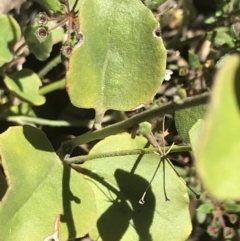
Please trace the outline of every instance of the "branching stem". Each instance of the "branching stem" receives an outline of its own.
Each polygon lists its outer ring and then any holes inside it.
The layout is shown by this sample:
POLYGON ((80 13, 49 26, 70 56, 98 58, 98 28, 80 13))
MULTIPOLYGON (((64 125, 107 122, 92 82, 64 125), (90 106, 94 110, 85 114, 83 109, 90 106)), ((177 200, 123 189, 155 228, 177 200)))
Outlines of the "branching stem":
POLYGON ((78 146, 89 142, 107 137, 107 136, 116 134, 125 131, 129 128, 134 126, 142 122, 150 120, 159 116, 164 116, 162 115, 173 113, 176 111, 200 105, 205 104, 209 101, 210 93, 204 93, 197 96, 191 97, 186 98, 183 102, 170 102, 166 104, 156 108, 148 110, 144 112, 134 116, 128 119, 115 124, 111 125, 99 130, 90 131, 69 141, 63 143, 58 151, 58 155, 62 160, 68 155, 70 155, 74 148, 78 146))

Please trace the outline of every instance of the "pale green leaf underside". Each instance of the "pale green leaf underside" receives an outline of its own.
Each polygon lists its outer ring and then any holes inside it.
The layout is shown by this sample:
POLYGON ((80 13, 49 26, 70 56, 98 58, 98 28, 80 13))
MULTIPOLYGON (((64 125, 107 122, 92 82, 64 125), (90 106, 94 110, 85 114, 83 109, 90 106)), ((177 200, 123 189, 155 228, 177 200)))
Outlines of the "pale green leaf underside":
POLYGON ((0 66, 1 66, 6 63, 11 61, 13 57, 13 49, 14 45, 19 39, 21 35, 21 31, 19 26, 15 19, 9 15, 0 15, 0 24, 1 28, 0 41, 0 66))
POLYGON ((59 217, 59 236, 60 240, 66 240, 70 238, 83 236, 90 231, 92 223, 95 221, 95 210, 94 197, 91 190, 83 177, 72 169, 72 171, 67 167, 64 168, 54 151, 50 143, 42 131, 29 126, 11 127, 4 134, 0 135, 0 150, 4 171, 7 176, 9 188, 3 200, 0 204, 0 228, 1 240, 15 241, 21 239, 26 241, 35 240, 41 240, 53 234, 55 225, 59 217))
POLYGON ((158 23, 154 18, 150 10, 143 5, 139 0, 124 0, 120 1, 98 0, 88 0, 83 3, 80 9, 80 24, 84 39, 81 46, 75 48, 70 59, 69 69, 67 73, 67 86, 69 95, 72 103, 76 106, 84 108, 94 108, 97 113, 104 113, 107 109, 124 110, 130 110, 141 104, 147 103, 152 100, 165 76, 166 60, 166 51, 161 38, 154 36, 154 31, 157 27, 158 23))
POLYGON ((194 154, 196 152, 200 141, 201 141, 200 136, 201 138, 201 131, 203 127, 204 123, 203 119, 199 119, 192 127, 189 131, 189 135, 191 146, 194 154))
POLYGON ((200 139, 199 145, 196 150, 196 162, 198 172, 205 186, 213 196, 222 199, 240 199, 240 177, 239 173, 240 167, 239 157, 240 143, 239 135, 240 131, 240 62, 240 57, 235 55, 228 58, 221 69, 218 71, 213 88, 212 96, 200 139))
POLYGON ((189 144, 190 144, 190 140, 189 133, 190 130, 198 121, 199 120, 204 118, 206 111, 207 105, 200 105, 198 106, 189 108, 178 111, 175 112, 175 122, 176 128, 179 134, 182 138, 184 143, 189 144))
POLYGON ((22 99, 27 102, 37 106, 41 105, 45 103, 45 97, 39 94, 38 91, 39 87, 43 84, 42 83, 37 74, 35 74, 32 70, 28 69, 22 69, 22 70, 15 73, 11 75, 5 77, 4 81, 7 87, 12 91, 21 99, 22 99))
MULTIPOLYGON (((170 164, 166 164, 166 184, 167 194, 171 200, 169 203, 165 202, 163 190, 163 177, 162 166, 160 167, 151 187, 146 194, 144 206, 139 204, 139 200, 143 194, 158 164, 160 157, 155 154, 139 156, 128 156, 105 158, 98 159, 84 164, 85 171, 89 177, 88 180, 94 192, 96 200, 98 217, 96 228, 90 232, 90 236, 95 240, 124 240, 138 241, 141 240, 148 241, 152 240, 161 241, 185 241, 191 231, 191 221, 189 215, 188 205, 189 201, 185 185, 176 175, 169 165, 170 164)), ((119 150, 124 150, 142 148, 146 145, 146 140, 140 136, 133 140, 129 134, 120 134, 122 135, 111 136, 100 142, 91 150, 91 154, 119 150)))

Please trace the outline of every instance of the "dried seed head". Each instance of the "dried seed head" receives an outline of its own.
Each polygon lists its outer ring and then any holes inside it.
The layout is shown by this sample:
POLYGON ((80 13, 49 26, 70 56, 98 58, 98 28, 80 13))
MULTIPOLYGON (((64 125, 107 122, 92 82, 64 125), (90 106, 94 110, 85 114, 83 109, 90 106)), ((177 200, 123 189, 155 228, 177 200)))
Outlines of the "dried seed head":
POLYGON ((237 222, 238 220, 238 216, 235 214, 230 214, 229 217, 229 221, 233 224, 237 222))
POLYGON ((228 227, 224 227, 223 231, 223 235, 225 239, 232 239, 235 233, 233 229, 233 228, 228 227))
POLYGON ((65 57, 69 58, 71 56, 73 49, 74 48, 68 45, 66 45, 62 47, 62 53, 65 57))
POLYGON ((211 236, 213 237, 217 237, 219 233, 220 230, 219 227, 218 227, 214 225, 209 225, 207 229, 207 233, 211 236))
POLYGON ((47 28, 43 27, 39 27, 39 29, 38 27, 35 33, 39 41, 41 42, 45 41, 48 36, 48 32, 47 28))
POLYGON ((37 16, 37 21, 39 25, 46 25, 48 21, 48 16, 44 13, 40 12, 37 16))

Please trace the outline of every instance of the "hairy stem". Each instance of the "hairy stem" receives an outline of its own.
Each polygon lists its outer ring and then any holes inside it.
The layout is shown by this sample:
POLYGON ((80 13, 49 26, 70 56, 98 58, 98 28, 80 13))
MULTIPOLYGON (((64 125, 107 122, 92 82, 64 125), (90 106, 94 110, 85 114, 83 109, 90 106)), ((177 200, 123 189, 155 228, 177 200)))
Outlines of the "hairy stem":
MULTIPOLYGON (((113 157, 118 156, 135 155, 152 154, 158 152, 159 149, 158 148, 150 147, 152 148, 133 149, 129 150, 111 151, 113 152, 98 153, 81 156, 74 157, 70 158, 66 158, 63 162, 69 165, 72 164, 80 164, 85 162, 88 161, 100 158, 113 157)), ((192 150, 190 146, 175 146, 171 147, 166 147, 166 150, 168 150, 169 148, 173 148, 171 150, 172 154, 174 152, 188 152, 192 150)))
POLYGON ((210 95, 209 93, 204 93, 197 96, 187 98, 183 101, 179 103, 177 102, 170 102, 156 108, 148 110, 144 112, 134 116, 128 119, 115 124, 111 125, 99 130, 90 131, 80 136, 79 136, 72 140, 64 142, 61 146, 58 152, 59 157, 63 160, 66 156, 66 155, 70 155, 74 148, 78 146, 89 142, 95 140, 104 138, 110 135, 113 135, 124 131, 131 127, 132 127, 142 122, 147 121, 162 115, 167 114, 173 113, 176 111, 196 106, 204 104, 208 102, 210 95))

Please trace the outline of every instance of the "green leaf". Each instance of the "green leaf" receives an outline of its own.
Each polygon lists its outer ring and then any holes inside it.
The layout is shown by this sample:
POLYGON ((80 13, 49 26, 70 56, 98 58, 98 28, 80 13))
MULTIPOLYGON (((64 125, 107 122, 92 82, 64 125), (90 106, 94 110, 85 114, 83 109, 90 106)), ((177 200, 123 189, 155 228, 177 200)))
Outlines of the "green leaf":
POLYGON ((38 60, 43 61, 47 59, 50 55, 52 48, 53 42, 52 38, 52 34, 49 34, 45 41, 41 42, 39 40, 36 35, 36 32, 39 27, 30 26, 26 28, 26 29, 24 32, 24 36, 27 44, 31 53, 33 53, 38 60))
POLYGON ((1 28, 0 43, 0 66, 1 66, 6 63, 10 62, 13 58, 13 48, 15 44, 20 38, 21 34, 21 30, 18 24, 14 18, 9 15, 0 15, 0 24, 1 28))
POLYGON ((56 231, 59 235, 59 240, 66 240, 72 238, 83 236, 89 232, 95 220, 95 206, 93 193, 85 180, 80 174, 66 166, 63 166, 44 133, 37 129, 29 126, 12 127, 0 136, 0 149, 4 171, 7 177, 9 188, 3 200, 0 204, 0 223, 5 225, 0 225, 1 240, 16 241, 21 237, 25 240, 44 240, 56 231))
POLYGON ((189 134, 191 146, 194 153, 195 153, 197 148, 199 144, 201 133, 201 132, 204 122, 202 119, 199 119, 191 128, 189 131, 189 134))
POLYGON ((203 119, 205 115, 206 111, 206 105, 200 105, 198 106, 189 108, 178 111, 175 114, 175 122, 176 128, 178 132, 182 138, 185 144, 190 144, 190 140, 189 133, 190 130, 195 124, 199 119, 203 119))
POLYGON ((240 140, 239 136, 240 130, 240 117, 239 113, 240 107, 240 59, 238 55, 233 55, 227 59, 224 66, 217 73, 214 83, 211 101, 206 117, 199 144, 195 154, 197 167, 198 172, 205 186, 214 197, 221 199, 240 199, 240 176, 237 170, 240 169, 239 155, 240 145, 240 140))
POLYGON ((203 203, 205 204, 201 204, 197 209, 197 212, 202 212, 203 213, 210 214, 214 209, 214 207, 212 203, 203 203))
POLYGON ((201 67, 201 65, 198 55, 194 53, 195 52, 189 50, 188 53, 189 63, 192 68, 197 69, 201 67))
MULTIPOLYGON (((171 201, 166 203, 164 196, 162 163, 153 182, 147 192, 144 205, 140 205, 139 201, 148 185, 159 162, 160 158, 156 153, 142 156, 131 155, 97 159, 84 164, 84 173, 89 176, 88 180, 96 197, 98 219, 96 223, 96 228, 91 231, 90 235, 93 240, 132 240, 157 241, 161 240, 176 241, 186 240, 191 231, 191 222, 188 207, 189 200, 186 188, 186 186, 173 170, 167 162, 165 166, 166 184, 166 192, 171 201)), ((118 150, 126 150, 142 148, 146 145, 146 139, 142 137, 131 138, 130 134, 122 134, 108 137, 94 146, 90 153, 101 153, 118 150)))
POLYGON ((229 58, 229 57, 232 55, 228 53, 222 56, 221 57, 217 62, 215 66, 216 69, 220 69, 221 67, 225 65, 225 63, 229 58))
POLYGON ((228 28, 221 27, 223 28, 217 28, 213 31, 208 32, 207 35, 207 39, 212 42, 212 44, 216 46, 216 47, 220 47, 224 45, 227 45, 229 47, 233 47, 235 46, 234 42, 232 38, 228 33, 228 28))
POLYGON ((9 90, 13 91, 19 98, 32 104, 37 106, 41 105, 45 103, 45 97, 41 95, 38 94, 38 90, 42 83, 37 74, 35 74, 32 70, 28 69, 23 69, 20 71, 16 72, 13 74, 5 77, 4 81, 9 90))
POLYGON ((214 207, 212 203, 204 203, 206 204, 202 204, 197 208, 196 212, 196 216, 199 223, 203 223, 205 220, 207 216, 207 214, 211 214, 214 209, 214 207))
MULTIPOLYGON (((43 0, 43 1, 47 6, 48 8, 54 12, 59 12, 61 9, 61 4, 59 0, 43 0)), ((37 0, 39 1, 41 0, 37 0)))
POLYGON ((225 210, 230 213, 239 213, 240 211, 240 204, 234 203, 225 203, 224 206, 224 210, 225 210))
POLYGON ((165 76, 166 60, 166 51, 162 39, 158 37, 154 34, 154 30, 158 27, 158 22, 153 16, 150 10, 146 7, 138 0, 124 0, 120 1, 98 0, 89 0, 84 2, 80 10, 80 24, 84 39, 80 47, 75 47, 69 63, 69 69, 67 73, 67 85, 68 91, 71 101, 75 106, 83 108, 94 108, 96 111, 96 120, 99 116, 99 124, 106 110, 111 109, 120 110, 124 111, 133 109, 152 100, 165 76))
POLYGON ((158 8, 159 6, 165 2, 167 1, 165 0, 152 0, 152 2, 146 6, 150 7, 149 8, 153 10, 158 8))

